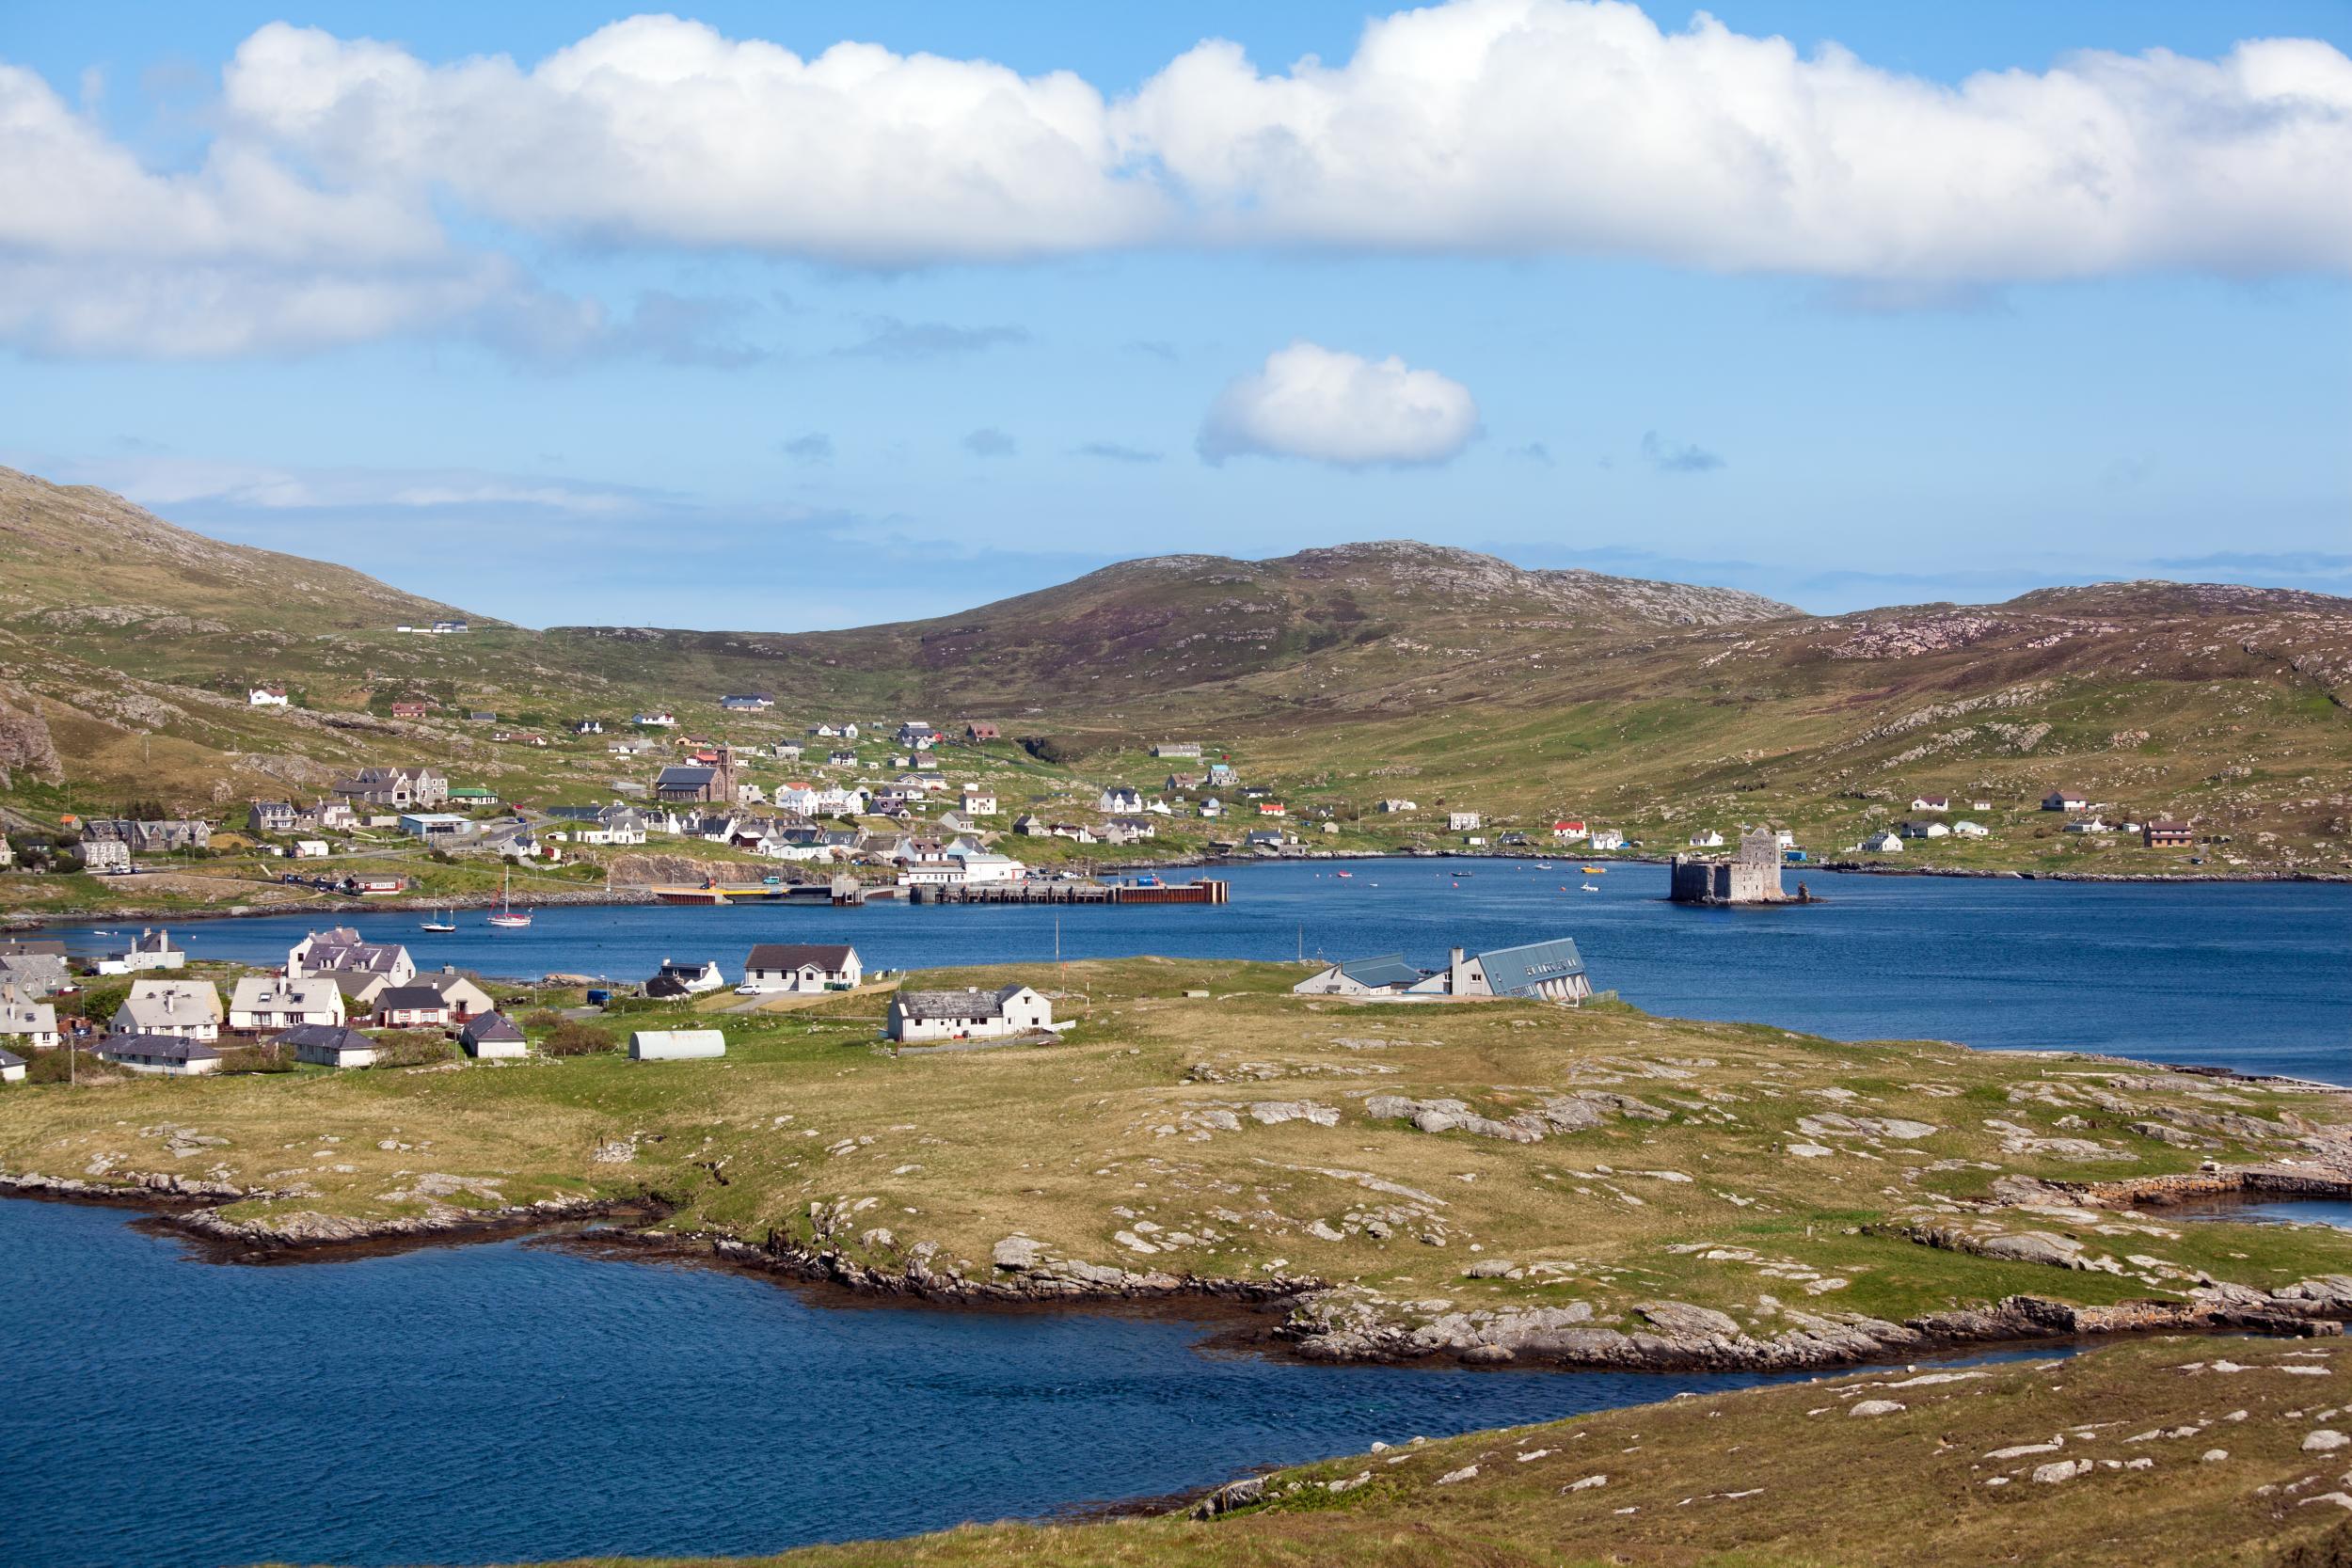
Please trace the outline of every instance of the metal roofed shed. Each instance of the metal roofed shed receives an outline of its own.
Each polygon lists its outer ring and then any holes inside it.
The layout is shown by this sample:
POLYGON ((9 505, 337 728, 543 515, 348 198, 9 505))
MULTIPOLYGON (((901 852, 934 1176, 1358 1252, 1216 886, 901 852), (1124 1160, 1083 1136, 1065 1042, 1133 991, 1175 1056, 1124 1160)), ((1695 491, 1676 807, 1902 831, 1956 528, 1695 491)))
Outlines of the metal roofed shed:
POLYGON ((1406 990, 1425 979, 1424 972, 1408 962, 1399 953, 1341 961, 1331 964, 1292 988, 1296 994, 1335 994, 1339 995, 1392 994, 1406 990))
POLYGON ((726 1049, 724 1033, 719 1030, 641 1030, 630 1033, 628 1055, 635 1060, 682 1060, 723 1057, 726 1049))
POLYGON ((1582 958, 1574 940, 1565 937, 1481 953, 1472 962, 1475 976, 1469 985, 1456 984, 1455 993, 1560 1000, 1579 1000, 1592 992, 1582 958))

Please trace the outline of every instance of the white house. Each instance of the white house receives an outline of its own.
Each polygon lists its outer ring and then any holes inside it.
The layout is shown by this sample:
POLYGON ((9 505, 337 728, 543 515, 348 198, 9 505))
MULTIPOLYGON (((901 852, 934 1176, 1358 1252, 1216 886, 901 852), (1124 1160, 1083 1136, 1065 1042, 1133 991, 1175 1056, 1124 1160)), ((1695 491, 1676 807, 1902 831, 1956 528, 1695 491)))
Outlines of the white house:
POLYGON ((101 957, 92 967, 98 974, 114 975, 163 970, 178 970, 185 965, 185 953, 172 943, 167 931, 144 928, 124 950, 101 957))
POLYGON ((810 944, 763 943, 753 946, 745 960, 742 990, 779 992, 806 992, 856 988, 863 980, 863 962, 853 946, 846 944, 810 944))
POLYGON ((1143 809, 1144 802, 1139 791, 1124 785, 1112 785, 1104 789, 1099 797, 1096 810, 1106 814, 1137 812, 1143 809))
POLYGON ((313 974, 368 976, 381 976, 394 986, 406 984, 418 971, 405 945, 363 942, 355 927, 335 927, 324 932, 311 932, 290 948, 285 972, 293 979, 313 974))
POLYGON ((248 705, 254 707, 287 707, 290 704, 289 695, 283 688, 269 686, 256 686, 248 689, 248 705))
POLYGON ((1591 848, 1597 851, 1622 849, 1626 845, 1625 835, 1621 831, 1611 829, 1594 829, 1589 835, 1589 844, 1591 848))
POLYGON ((0 1083, 21 1083, 26 1078, 27 1065, 24 1059, 5 1049, 0 1049, 0 1083))
POLYGON ((975 847, 959 852, 951 848, 950 855, 961 863, 965 885, 1001 884, 1018 882, 1026 876, 1025 863, 993 851, 975 847))
POLYGON ((1944 813, 1950 809, 1950 798, 1943 795, 1921 795, 1911 800, 1910 807, 1913 811, 1944 813))
POLYGON ((233 1032, 253 1033, 283 1031, 300 1025, 342 1025, 346 1016, 343 993, 330 977, 290 979, 275 976, 248 976, 235 982, 229 1006, 228 1025, 233 1032))
POLYGON ((1218 819, 1224 815, 1224 807, 1219 800, 1213 796, 1203 800, 1197 808, 1199 817, 1205 819, 1218 819))
POLYGON ((715 960, 707 960, 698 964, 689 960, 674 960, 664 958, 657 974, 647 984, 647 995, 698 994, 723 989, 727 983, 722 970, 715 960))
POLYGON ((633 1030, 628 1054, 635 1060, 675 1060, 723 1057, 725 1053, 725 1039, 723 1030, 633 1030))
POLYGON ((2090 803, 2088 797, 2078 790, 2057 786, 2042 800, 2042 809, 2047 811, 2076 811, 2086 809, 2090 803))
POLYGON ((56 1049, 60 1043, 54 1005, 33 1000, 14 985, 0 985, 0 1042, 38 1050, 56 1049))
POLYGON ((1989 829, 1971 819, 1963 819, 1953 824, 1951 830, 1953 836, 1970 838, 1981 838, 1989 836, 1989 829))
POLYGON ((112 1017, 111 1029, 125 1035, 166 1036, 205 1042, 217 1039, 223 1013, 219 992, 210 981, 142 978, 133 980, 130 993, 112 1017))
POLYGON ((99 1058, 138 1073, 166 1076, 195 1076, 218 1070, 222 1059, 218 1052, 209 1043, 181 1037, 119 1031, 109 1036, 96 1051, 99 1058))
POLYGON ((301 839, 294 842, 291 849, 292 858, 321 859, 327 858, 331 852, 328 842, 317 839, 301 839))
POLYGON ((1947 836, 1949 830, 1945 823, 1929 819, 1908 819, 1899 824, 1897 830, 1901 837, 1915 839, 1932 839, 1947 836))
POLYGON ((675 727, 677 721, 674 713, 667 710, 656 710, 648 712, 641 712, 633 716, 632 722, 640 727, 668 729, 675 727))
POLYGON ((528 1054, 527 1041, 521 1029, 502 1014, 493 1011, 469 1020, 460 1031, 460 1047, 478 1060, 520 1059, 528 1054))
POLYGON ((1551 836, 1560 842, 1575 842, 1585 838, 1589 835, 1586 824, 1581 819, 1559 819, 1552 824, 1551 836))
POLYGON ((1450 832, 1475 832, 1483 827, 1483 815, 1475 811, 1451 811, 1448 816, 1448 828, 1450 832))
POLYGON ((993 816, 999 811, 995 793, 967 784, 961 790, 959 796, 959 809, 965 814, 975 816, 993 816))
POLYGON ((1381 800, 1376 806, 1376 811, 1383 814, 1406 814, 1419 810, 1417 802, 1404 797, 1381 800))
POLYGON ((1711 848, 1724 847, 1725 841, 1720 832, 1712 830, 1707 830, 1690 835, 1688 842, 1692 847, 1711 848))
POLYGON ((1044 996, 1025 985, 1009 985, 989 992, 973 988, 958 990, 902 990, 893 997, 886 1022, 887 1037, 901 1044, 950 1039, 1002 1037, 1054 1029, 1051 1004, 1044 996))
POLYGON ((298 1062, 338 1069, 353 1069, 373 1067, 381 1050, 374 1038, 341 1024, 302 1024, 289 1028, 276 1037, 275 1045, 292 1050, 298 1062))
POLYGON ((2115 832, 2114 826, 2095 816, 2088 818, 2071 820, 2064 825, 2064 832, 2078 834, 2106 834, 2115 832))
POLYGON ((1865 839, 1859 847, 1863 851, 1882 853, 1900 853, 1903 848, 1903 840, 1892 829, 1865 839))

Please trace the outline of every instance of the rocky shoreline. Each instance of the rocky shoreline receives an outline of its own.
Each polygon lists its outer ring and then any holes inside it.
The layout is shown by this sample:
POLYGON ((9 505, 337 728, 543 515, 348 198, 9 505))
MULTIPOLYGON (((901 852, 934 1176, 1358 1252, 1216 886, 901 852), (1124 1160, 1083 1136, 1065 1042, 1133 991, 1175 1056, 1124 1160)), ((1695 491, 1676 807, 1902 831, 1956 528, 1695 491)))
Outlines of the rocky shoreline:
POLYGON ((242 1221, 226 1219, 221 1209, 237 1202, 292 1200, 307 1195, 299 1189, 243 1189, 228 1183, 162 1172, 127 1172, 104 1181, 29 1173, 0 1173, 0 1196, 123 1205, 150 1210, 166 1227, 235 1254, 278 1257, 300 1255, 342 1256, 401 1243, 453 1243, 491 1239, 553 1225, 628 1215, 651 1218, 665 1211, 648 1199, 548 1199, 483 1209, 440 1202, 432 1190, 435 1177, 418 1179, 426 1208, 422 1213, 369 1220, 303 1210, 242 1221))
MULTIPOLYGON (((1248 1279, 1132 1270, 1067 1258, 1019 1233, 996 1242, 986 1264, 951 1257, 928 1241, 902 1247, 886 1228, 858 1228, 851 1205, 814 1203, 807 1241, 778 1232, 757 1243, 725 1232, 662 1228, 671 1205, 658 1195, 465 1207, 445 1198, 482 1193, 468 1178, 416 1178, 423 1212, 372 1221, 298 1210, 230 1221, 220 1211, 231 1202, 295 1200, 303 1191, 255 1190, 167 1173, 119 1172, 103 1180, 0 1172, 0 1195, 133 1205, 155 1212, 157 1224, 238 1259, 355 1257, 381 1247, 479 1241, 597 1219, 632 1218, 642 1223, 597 1233, 612 1249, 711 1263, 840 1289, 858 1296, 966 1307, 1239 1307, 1279 1318, 1250 1338, 1259 1347, 1322 1363, 1396 1364, 1435 1361, 1558 1370, 1710 1372, 1812 1371, 2008 1345, 2146 1333, 2231 1332, 2305 1337, 2340 1335, 2352 1317, 2352 1275, 2325 1275, 2265 1290, 2206 1278, 2179 1301, 2142 1300, 2086 1307, 2030 1293, 1899 1321, 1777 1306, 1778 1332, 1760 1335, 1721 1310, 1669 1299, 1634 1304, 1640 1326, 1621 1329, 1596 1323, 1590 1304, 1460 1310, 1442 1300, 1399 1304, 1307 1275, 1248 1279)), ((2064 1267, 2089 1267, 2073 1243, 2044 1231, 1987 1230, 1970 1220, 2062 1206, 2122 1210, 2266 1196, 2352 1197, 2352 1179, 2301 1170, 2248 1168, 2093 1184, 2005 1178, 1992 1202, 1960 1222, 1922 1218, 1895 1228, 1916 1243, 2064 1267)))

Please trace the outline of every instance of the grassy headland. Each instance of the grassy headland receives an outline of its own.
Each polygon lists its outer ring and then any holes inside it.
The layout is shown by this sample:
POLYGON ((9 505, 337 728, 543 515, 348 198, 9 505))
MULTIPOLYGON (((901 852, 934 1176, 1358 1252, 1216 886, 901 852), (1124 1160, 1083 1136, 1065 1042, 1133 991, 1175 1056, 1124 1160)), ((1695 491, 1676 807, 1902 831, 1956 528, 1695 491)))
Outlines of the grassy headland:
MULTIPOLYGON (((1229 1293, 1280 1302, 1279 1334, 1310 1356, 1615 1365, 1819 1366, 2058 1332, 2243 1322, 2286 1327, 2352 1312, 2352 1239, 2332 1230, 2183 1221, 2148 1203, 2237 1179, 2336 1191, 2352 1172, 2352 1101, 2331 1090, 2230 1081, 2084 1056, 1988 1053, 1928 1042, 1844 1044, 1772 1028, 1659 1020, 1615 1005, 1347 1006, 1290 996, 1291 967, 1146 959, 1073 965, 1056 983, 1077 1024, 1061 1043, 896 1054, 876 1043, 881 991, 739 1014, 732 995, 608 1020, 607 1029, 693 1017, 729 1031, 725 1060, 640 1065, 610 1052, 532 1062, 19 1087, 0 1096, 0 1172, 107 1187, 182 1186, 231 1198, 201 1223, 240 1245, 296 1244, 650 1199, 666 1213, 653 1234, 752 1264, 940 1298, 1229 1293)), ((927 975, 925 983, 997 982, 1009 971, 927 975)))

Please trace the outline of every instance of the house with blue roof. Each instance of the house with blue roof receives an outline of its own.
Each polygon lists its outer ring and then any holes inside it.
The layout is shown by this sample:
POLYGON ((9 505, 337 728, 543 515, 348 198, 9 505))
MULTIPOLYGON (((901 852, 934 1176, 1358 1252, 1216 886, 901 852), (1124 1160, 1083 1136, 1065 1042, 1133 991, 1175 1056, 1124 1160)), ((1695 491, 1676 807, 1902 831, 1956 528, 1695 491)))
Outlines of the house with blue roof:
POLYGON ((1453 948, 1444 969, 1424 972, 1394 954, 1331 963, 1293 988, 1295 994, 1402 1000, 1502 998, 1578 1003, 1594 991, 1575 940, 1563 937, 1470 955, 1462 947, 1453 948))
POLYGON ((1401 995, 1430 978, 1425 972, 1406 962, 1400 953, 1333 963, 1293 988, 1295 994, 1353 996, 1401 995))

